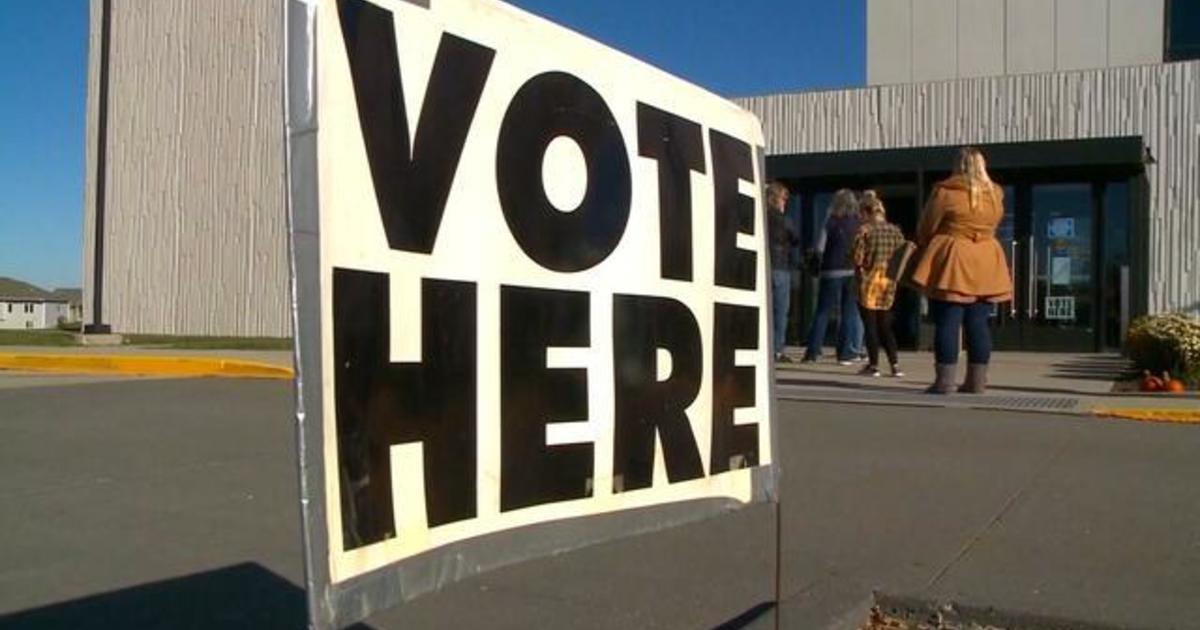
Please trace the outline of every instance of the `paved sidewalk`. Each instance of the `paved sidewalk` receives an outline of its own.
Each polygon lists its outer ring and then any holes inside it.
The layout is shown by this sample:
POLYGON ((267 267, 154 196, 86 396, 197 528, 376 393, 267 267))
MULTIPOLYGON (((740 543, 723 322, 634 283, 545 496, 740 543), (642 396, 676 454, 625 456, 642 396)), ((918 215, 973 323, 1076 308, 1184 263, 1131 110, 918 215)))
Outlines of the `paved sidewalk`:
MULTIPOLYGON (((922 392, 933 379, 933 358, 929 353, 901 353, 900 362, 906 376, 899 379, 887 377, 873 378, 856 374, 863 364, 840 366, 829 357, 814 363, 799 363, 800 349, 788 348, 788 354, 797 362, 777 364, 776 375, 780 396, 788 399, 835 402, 854 402, 951 408, 1001 409, 1125 417, 1146 416, 1152 411, 1182 416, 1175 421, 1200 421, 1200 397, 1193 393, 1181 395, 1112 392, 1113 381, 1131 369, 1125 358, 1113 354, 1079 354, 994 352, 989 372, 989 392, 984 395, 931 396, 922 392)), ((965 371, 965 361, 959 365, 959 381, 965 371)))
MULTIPOLYGON (((1113 381, 1130 368, 1126 360, 1115 354, 1071 354, 994 352, 989 378, 991 383, 988 395, 931 396, 921 393, 934 376, 930 353, 901 353, 901 363, 907 375, 903 379, 863 377, 856 374, 862 364, 845 367, 828 358, 812 364, 799 364, 800 349, 790 347, 787 352, 796 362, 776 365, 780 397, 797 400, 952 408, 997 409, 1121 417, 1132 419, 1200 423, 1200 396, 1194 393, 1183 395, 1145 395, 1111 392, 1113 381)), ((224 363, 247 362, 291 370, 293 357, 290 351, 198 350, 135 346, 79 347, 0 346, 0 355, 21 355, 95 357, 156 357, 169 361, 212 362, 216 371, 224 363)), ((167 370, 157 373, 147 370, 142 362, 136 369, 104 371, 107 376, 180 376, 167 370)), ((47 377, 50 385, 55 379, 68 379, 71 371, 59 369, 60 376, 47 377)), ((9 377, 21 372, 6 370, 0 360, 0 370, 9 377)), ((89 374, 87 369, 78 369, 74 374, 89 374)))

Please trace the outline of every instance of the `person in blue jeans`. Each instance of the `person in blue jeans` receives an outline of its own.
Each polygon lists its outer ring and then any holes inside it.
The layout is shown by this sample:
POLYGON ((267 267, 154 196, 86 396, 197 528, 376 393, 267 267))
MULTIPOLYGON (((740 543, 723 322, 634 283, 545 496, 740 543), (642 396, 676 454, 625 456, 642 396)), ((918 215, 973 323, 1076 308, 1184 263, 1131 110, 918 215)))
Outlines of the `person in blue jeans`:
POLYGON ((930 300, 935 327, 935 380, 926 391, 932 394, 948 394, 955 390, 960 333, 965 324, 968 360, 966 377, 958 392, 980 394, 986 392, 991 343, 988 319, 996 304, 1010 301, 1013 296, 1012 280, 1005 253, 994 233, 1005 212, 1002 188, 990 179, 983 154, 975 147, 965 147, 961 151, 952 176, 935 184, 918 227, 918 244, 923 248, 910 279, 930 300))
POLYGON ((804 362, 813 362, 819 358, 832 311, 837 307, 840 312, 837 340, 837 361, 847 366, 861 354, 863 327, 858 310, 854 260, 850 257, 853 241, 861 225, 857 197, 853 191, 842 189, 834 194, 829 216, 818 240, 816 248, 820 264, 819 290, 815 316, 808 337, 804 362))
MULTIPOLYGON (((991 335, 989 327, 989 319, 993 311, 993 304, 985 301, 966 303, 938 300, 930 301, 930 313, 935 325, 935 363, 940 366, 952 366, 957 363, 960 352, 960 330, 965 338, 969 366, 976 366, 972 372, 981 372, 980 366, 986 366, 990 363, 991 345, 991 335)), ((969 380, 962 391, 973 392, 973 388, 983 389, 986 383, 977 383, 969 380)), ((948 393, 953 380, 952 376, 945 381, 944 391, 931 391, 930 393, 948 393)))
POLYGON ((790 251, 799 241, 798 235, 785 216, 787 202, 789 195, 787 188, 779 182, 773 182, 767 187, 766 196, 772 277, 773 323, 773 352, 777 362, 792 362, 784 352, 790 299, 792 271, 789 257, 790 251))

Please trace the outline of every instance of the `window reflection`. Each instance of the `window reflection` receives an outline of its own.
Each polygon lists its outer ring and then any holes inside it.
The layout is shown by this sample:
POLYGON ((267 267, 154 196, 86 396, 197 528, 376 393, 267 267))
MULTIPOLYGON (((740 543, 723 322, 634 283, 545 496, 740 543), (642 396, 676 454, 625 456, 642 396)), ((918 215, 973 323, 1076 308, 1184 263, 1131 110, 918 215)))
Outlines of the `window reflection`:
POLYGON ((1179 61, 1195 59, 1200 59, 1200 1, 1194 0, 1169 0, 1167 10, 1166 61, 1179 61))

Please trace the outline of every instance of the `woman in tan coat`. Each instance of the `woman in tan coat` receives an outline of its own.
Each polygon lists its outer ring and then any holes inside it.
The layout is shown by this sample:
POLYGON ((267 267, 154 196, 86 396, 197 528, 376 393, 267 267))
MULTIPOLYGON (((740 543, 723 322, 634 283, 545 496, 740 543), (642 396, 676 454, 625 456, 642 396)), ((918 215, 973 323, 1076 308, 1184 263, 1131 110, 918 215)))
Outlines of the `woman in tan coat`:
POLYGON ((1003 191, 989 178, 984 157, 977 148, 967 147, 961 150, 953 175, 935 185, 918 228, 918 245, 923 249, 913 271, 912 280, 930 300, 935 329, 936 381, 927 391, 943 395, 953 389, 958 358, 960 333, 965 323, 968 355, 968 373, 960 392, 982 393, 986 388, 991 342, 988 319, 995 303, 1011 301, 1013 289, 1003 248, 995 238, 995 229, 1004 216, 1003 191))

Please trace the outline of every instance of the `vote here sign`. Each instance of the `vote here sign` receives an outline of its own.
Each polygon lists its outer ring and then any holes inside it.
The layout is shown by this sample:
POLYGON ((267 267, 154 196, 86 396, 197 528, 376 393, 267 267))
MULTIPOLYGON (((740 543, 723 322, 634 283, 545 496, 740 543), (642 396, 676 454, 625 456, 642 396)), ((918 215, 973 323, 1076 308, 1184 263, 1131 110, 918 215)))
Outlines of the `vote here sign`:
POLYGON ((289 0, 287 20, 289 197, 296 304, 299 446, 310 612, 314 627, 340 625, 487 568, 634 532, 660 528, 777 497, 760 125, 738 106, 584 37, 495 0, 289 0))

